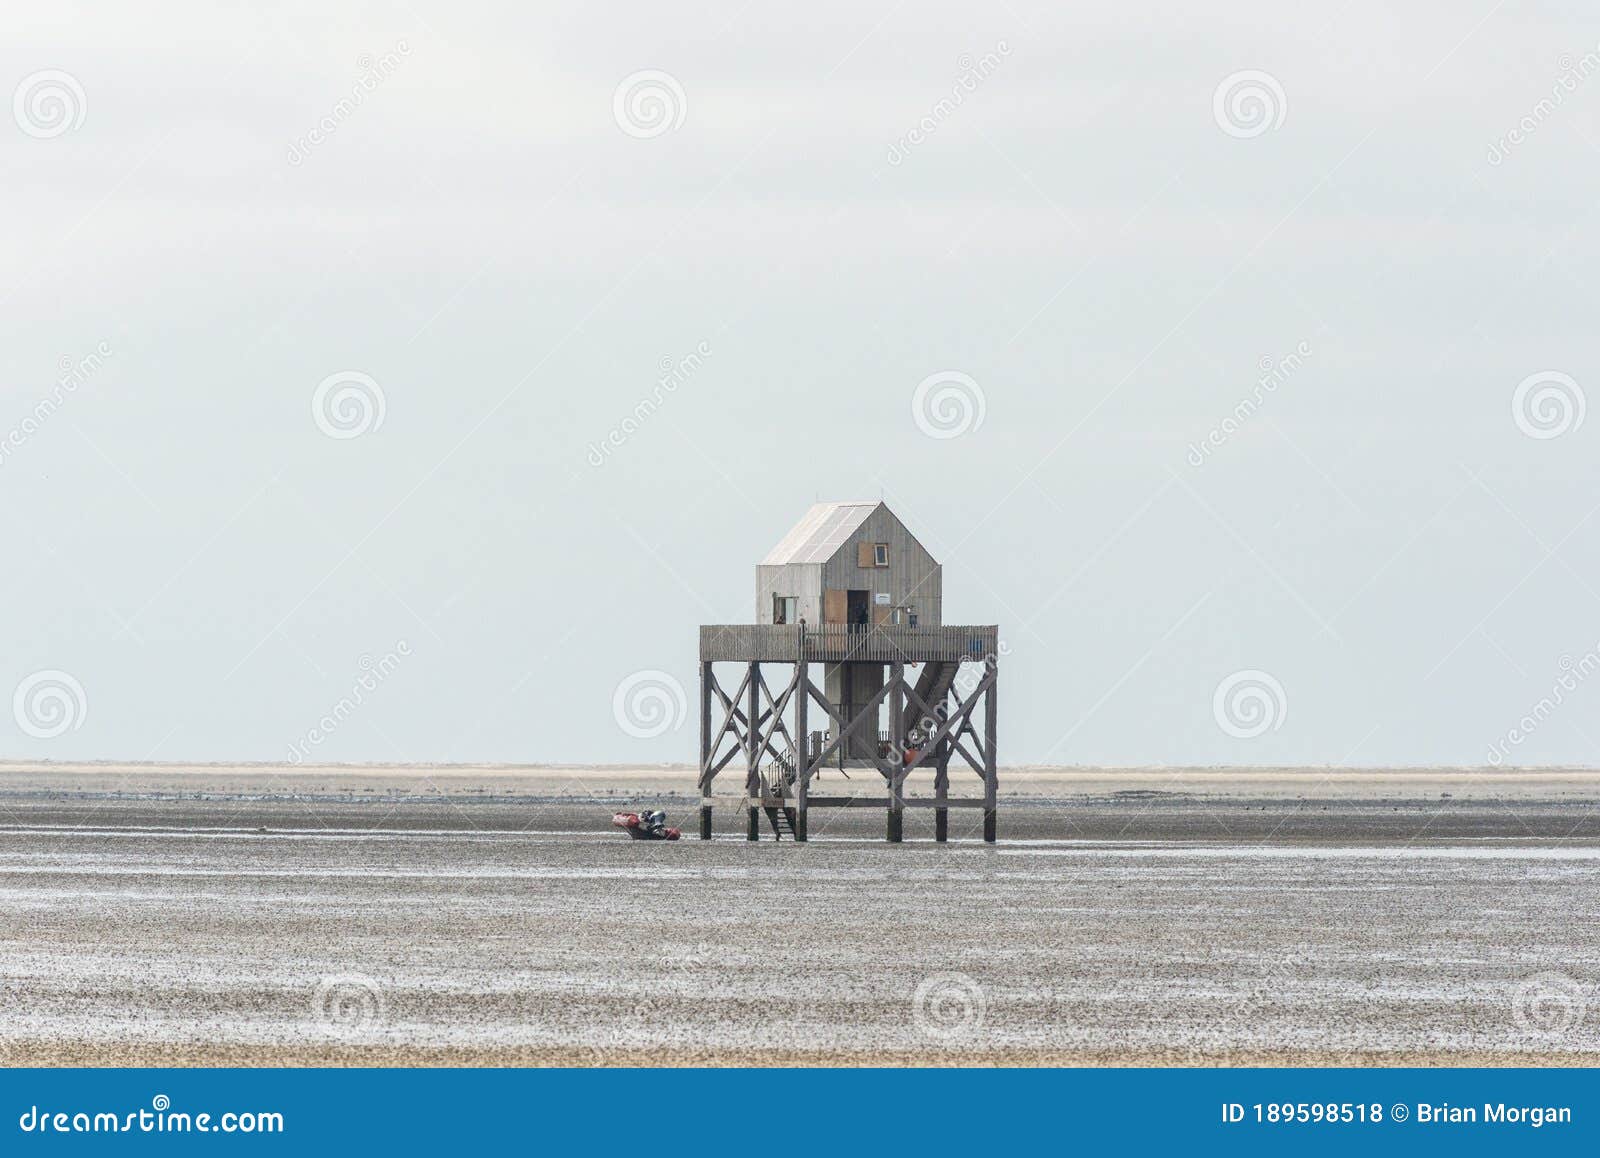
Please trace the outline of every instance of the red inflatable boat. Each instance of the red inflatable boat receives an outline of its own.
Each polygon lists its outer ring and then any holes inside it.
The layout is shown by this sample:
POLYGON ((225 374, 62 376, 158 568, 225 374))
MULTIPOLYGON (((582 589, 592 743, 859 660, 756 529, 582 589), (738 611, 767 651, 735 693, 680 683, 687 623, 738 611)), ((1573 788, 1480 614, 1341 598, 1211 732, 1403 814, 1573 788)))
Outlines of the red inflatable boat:
POLYGON ((637 813, 614 813, 612 820, 614 826, 626 830, 634 840, 679 840, 682 832, 676 827, 652 828, 644 824, 637 813))

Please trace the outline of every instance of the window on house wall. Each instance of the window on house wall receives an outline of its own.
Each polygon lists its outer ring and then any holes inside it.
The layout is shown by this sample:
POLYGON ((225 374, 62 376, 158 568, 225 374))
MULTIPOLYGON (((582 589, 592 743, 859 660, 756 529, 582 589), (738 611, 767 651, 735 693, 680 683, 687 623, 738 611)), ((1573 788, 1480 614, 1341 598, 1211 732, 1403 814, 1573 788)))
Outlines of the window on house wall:
POLYGON ((793 624, 798 622, 798 597, 773 595, 773 624, 793 624))
POLYGON ((857 544, 857 563, 860 568, 887 568, 889 564, 889 543, 875 543, 863 541, 857 544))

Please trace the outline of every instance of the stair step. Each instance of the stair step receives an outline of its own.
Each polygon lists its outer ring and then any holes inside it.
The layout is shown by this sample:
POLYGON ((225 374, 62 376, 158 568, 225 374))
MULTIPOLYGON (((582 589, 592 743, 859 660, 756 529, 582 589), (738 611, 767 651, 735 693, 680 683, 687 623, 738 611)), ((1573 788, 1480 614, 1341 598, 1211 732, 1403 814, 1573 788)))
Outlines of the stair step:
POLYGON ((787 807, 768 806, 763 809, 767 814, 775 835, 779 840, 786 832, 792 840, 796 832, 789 815, 787 807))

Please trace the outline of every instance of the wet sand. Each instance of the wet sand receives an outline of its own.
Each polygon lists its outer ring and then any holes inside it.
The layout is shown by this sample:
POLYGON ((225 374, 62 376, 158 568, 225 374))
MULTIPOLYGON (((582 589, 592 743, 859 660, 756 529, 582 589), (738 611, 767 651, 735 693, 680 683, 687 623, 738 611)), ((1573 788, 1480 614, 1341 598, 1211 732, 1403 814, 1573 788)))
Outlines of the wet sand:
MULTIPOLYGON (((690 765, 632 766, 584 765, 366 765, 192 764, 188 765, 0 763, 0 799, 29 792, 247 796, 266 795, 354 799, 489 799, 634 797, 695 799, 695 772, 690 765)), ((1512 769, 1474 768, 1378 768, 1344 769, 1269 767, 1233 768, 1197 767, 1086 768, 1021 766, 1000 770, 1001 796, 1012 799, 1097 799, 1144 793, 1170 793, 1231 798, 1410 801, 1449 798, 1600 802, 1600 770, 1573 768, 1512 769)), ((823 773, 822 792, 842 793, 873 788, 869 772, 828 770, 823 773)), ((741 792, 742 774, 726 769, 716 782, 717 796, 731 800, 741 792)), ((957 770, 952 773, 952 792, 979 791, 976 779, 957 770)), ((916 790, 927 790, 932 774, 920 773, 911 778, 916 790)))
POLYGON ((997 847, 976 842, 977 812, 953 812, 951 845, 931 844, 931 813, 909 812, 906 845, 884 845, 879 811, 814 813, 808 846, 744 842, 742 813, 719 799, 715 842, 632 843, 606 826, 617 805, 659 802, 689 829, 693 774, 678 770, 118 768, 0 770, 0 1047, 8 1064, 1600 1064, 1600 776, 1579 772, 1185 770, 1010 772, 997 847))

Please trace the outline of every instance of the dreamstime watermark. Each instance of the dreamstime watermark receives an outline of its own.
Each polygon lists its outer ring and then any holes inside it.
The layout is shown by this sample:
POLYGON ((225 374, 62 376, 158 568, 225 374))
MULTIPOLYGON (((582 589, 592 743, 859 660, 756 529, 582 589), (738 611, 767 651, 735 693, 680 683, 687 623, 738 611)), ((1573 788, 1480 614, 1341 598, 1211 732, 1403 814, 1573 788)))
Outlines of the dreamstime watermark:
POLYGON ((277 1111, 172 1111, 170 1096, 158 1094, 151 1099, 150 1109, 142 1108, 124 1113, 119 1110, 53 1110, 33 1104, 18 1118, 18 1127, 24 1133, 116 1134, 263 1133, 282 1134, 285 1130, 284 1114, 277 1111))
POLYGON ((0 465, 4 465, 12 453, 29 441, 60 408, 68 397, 76 392, 96 372, 113 353, 109 343, 102 339, 89 355, 76 359, 64 354, 59 362, 60 375, 49 393, 39 400, 23 418, 0 437, 0 465))
POLYGON ((998 640, 995 652, 986 654, 973 663, 961 663, 951 688, 963 697, 971 694, 988 674, 997 668, 999 660, 1010 655, 1012 651, 1007 640, 998 640))
POLYGON ((971 376, 955 370, 943 370, 925 377, 914 390, 911 401, 912 416, 919 430, 931 438, 946 440, 977 432, 986 417, 986 398, 983 390, 971 376))
POLYGON ((1525 1031, 1545 1037, 1558 1036, 1574 1029, 1582 1020, 1588 1008, 1584 988, 1566 974, 1547 970, 1526 979, 1516 989, 1512 1003, 1512 1012, 1515 1023, 1525 1031))
POLYGON ((660 1050, 680 1023, 685 1008, 704 1009, 710 1003, 739 997, 740 979, 753 977, 754 959, 727 944, 699 943, 689 948, 669 942, 658 945, 648 963, 649 973, 636 993, 609 991, 593 1007, 568 1009, 589 1021, 579 1053, 581 1064, 591 1066, 624 1063, 631 1057, 637 1058, 643 1050, 660 1050))
POLYGON ((670 673, 652 669, 635 672, 624 678, 615 689, 612 703, 614 719, 625 734, 638 739, 652 739, 681 728, 688 716, 688 702, 684 686, 670 673))
POLYGON ((1490 766, 1499 767, 1510 754, 1511 749, 1522 745, 1563 705, 1577 688, 1600 670, 1600 642, 1575 661, 1571 656, 1562 656, 1558 663, 1560 672, 1549 693, 1532 706, 1505 735, 1489 747, 1486 760, 1490 766))
POLYGON ((363 655, 358 662, 358 674, 353 681, 350 694, 342 698, 309 729, 303 737, 290 746, 287 759, 291 765, 300 765, 311 753, 311 749, 319 746, 334 734, 358 709, 366 704, 371 694, 397 672, 403 660, 414 653, 407 640, 398 640, 392 651, 376 659, 369 655, 363 655))
MULTIPOLYGON (((950 683, 950 690, 960 701, 969 698, 989 675, 997 670, 999 660, 1011 653, 1008 641, 1000 640, 995 651, 971 657, 972 662, 962 662, 950 683)), ((926 714, 919 718, 908 728, 905 745, 896 745, 896 755, 902 759, 909 753, 924 748, 949 717, 948 706, 942 703, 930 703, 924 706, 933 714, 926 714)))
POLYGON ((586 459, 589 465, 596 468, 603 466, 611 454, 642 428, 646 421, 656 413, 667 400, 701 368, 712 353, 711 344, 702 340, 690 353, 675 361, 669 357, 664 357, 659 364, 662 374, 649 395, 641 399, 630 412, 598 442, 590 442, 586 459))
POLYGON ((15 123, 24 134, 37 139, 52 139, 77 129, 84 123, 87 109, 86 95, 82 86, 72 74, 59 69, 47 69, 32 73, 22 79, 14 91, 13 112, 15 123))
POLYGON ((382 1022, 387 1015, 387 1005, 383 990, 377 981, 365 974, 350 973, 322 977, 309 1000, 314 1021, 342 1035, 354 1034, 382 1022))
POLYGON ((1237 403, 1230 414, 1208 432, 1204 439, 1189 445, 1186 459, 1193 468, 1202 466, 1215 449, 1220 447, 1242 428, 1243 424, 1261 408, 1267 398, 1287 382, 1313 353, 1308 341, 1301 340, 1291 353, 1275 361, 1269 356, 1263 356, 1257 365, 1262 374, 1251 392, 1237 403))
POLYGON ((1213 113, 1216 124, 1229 136, 1242 139, 1257 137, 1283 125, 1287 112, 1286 94, 1281 84, 1272 74, 1259 70, 1241 70, 1228 75, 1218 85, 1213 94, 1213 113))
MULTIPOLYGON (((1187 1000, 1162 1002, 1149 1025, 1162 1033, 1162 1048, 1180 1053, 1184 1065, 1197 1065, 1244 1044, 1250 1038, 1270 1033, 1270 1026, 1262 1023, 1317 955, 1309 947, 1301 945, 1267 961, 1265 971, 1243 982, 1236 991, 1217 990, 1200 995, 1189 994, 1187 1000)), ((1238 972, 1243 973, 1246 962, 1241 962, 1238 972)))
POLYGON ((917 985, 912 997, 912 1018, 916 1027, 923 1035, 942 1041, 956 1041, 974 1036, 982 1029, 987 1011, 987 996, 981 984, 968 974, 957 972, 942 972, 926 976, 917 985))
POLYGON ((1233 673, 1222 680, 1215 689, 1212 705, 1215 722, 1227 735, 1240 739, 1253 739, 1281 728, 1285 722, 1288 708, 1286 695, 1282 685, 1272 674, 1256 669, 1245 669, 1233 673))
POLYGON ((288 164, 296 166, 302 165, 312 151, 327 141, 401 65, 412 51, 408 41, 399 40, 393 49, 380 55, 364 54, 357 59, 359 74, 348 95, 337 101, 328 112, 321 116, 311 129, 291 141, 287 155, 288 164))
MULTIPOLYGON (((936 697, 936 701, 919 705, 914 699, 907 702, 908 711, 925 711, 908 725, 903 737, 890 737, 885 757, 901 764, 908 763, 931 744, 954 714, 942 697, 936 697)), ((974 694, 985 679, 997 670, 999 659, 1010 654, 1008 641, 1000 640, 994 652, 970 655, 971 662, 962 662, 950 684, 950 691, 961 701, 965 701, 974 694)), ((959 739, 964 725, 959 723, 951 726, 945 736, 959 739)))
POLYGON ((321 432, 332 439, 345 440, 357 438, 380 429, 386 416, 386 397, 380 385, 370 375, 354 370, 343 370, 327 376, 314 389, 311 404, 313 419, 321 432))
POLYGON ((1278 998, 1284 987, 1301 973, 1312 956, 1303 945, 1272 962, 1267 972, 1250 983, 1247 989, 1220 1015, 1227 1021, 1251 1016, 1278 998))
POLYGON ((86 692, 81 682, 68 672, 54 669, 36 671, 24 678, 15 689, 13 700, 13 715, 18 726, 27 735, 36 739, 54 739, 68 732, 80 730, 86 719, 88 707, 86 692))
POLYGON ((1586 396, 1581 386, 1568 374, 1553 370, 1544 370, 1524 378, 1514 390, 1511 405, 1512 416, 1518 428, 1529 437, 1541 440, 1556 438, 1581 428, 1586 415, 1586 396))
POLYGON ((1563 54, 1558 60, 1559 73, 1550 89, 1550 95, 1542 98, 1507 131, 1490 143, 1486 157, 1489 166, 1498 166, 1504 162, 1513 150, 1531 137, 1580 86, 1583 82, 1600 69, 1600 45, 1575 60, 1571 54, 1563 54))
POLYGON ((639 139, 654 138, 679 128, 686 121, 687 101, 683 87, 673 75, 661 70, 648 69, 631 73, 618 84, 613 96, 613 113, 616 124, 626 135, 639 139))
POLYGON ((1011 49, 1007 40, 999 40, 992 51, 975 58, 969 53, 962 54, 958 59, 959 72, 951 88, 950 95, 942 98, 931 107, 910 130, 891 144, 886 159, 889 166, 898 166, 910 155, 911 151, 928 139, 965 101, 987 79, 997 71, 1003 59, 1010 55, 1011 49))

